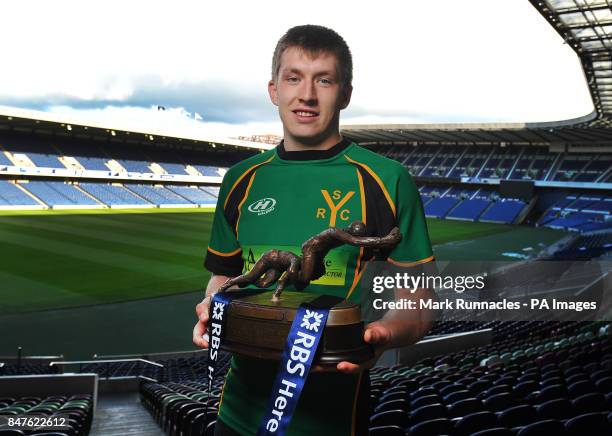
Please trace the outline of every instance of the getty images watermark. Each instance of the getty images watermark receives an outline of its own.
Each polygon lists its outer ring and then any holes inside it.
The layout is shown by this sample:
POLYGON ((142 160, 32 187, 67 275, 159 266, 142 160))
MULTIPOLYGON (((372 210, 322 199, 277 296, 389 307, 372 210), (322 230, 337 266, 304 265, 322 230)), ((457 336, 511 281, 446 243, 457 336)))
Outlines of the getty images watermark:
POLYGON ((374 262, 367 267, 362 282, 361 304, 364 319, 375 319, 390 310, 417 311, 430 310, 441 312, 442 318, 465 321, 518 320, 530 321, 534 319, 612 321, 612 261, 557 261, 535 260, 527 262, 485 262, 449 261, 416 268, 391 267, 381 262, 374 262), (424 288, 434 292, 420 292, 424 288))
MULTIPOLYGON (((416 275, 397 272, 393 275, 382 275, 374 276, 372 280, 372 291, 376 294, 380 294, 385 291, 392 291, 396 289, 406 289, 413 294, 419 289, 427 288, 442 291, 453 291, 460 294, 470 290, 481 290, 485 288, 486 272, 481 275, 459 275, 453 276, 431 275, 423 273, 416 275)), ((439 301, 431 298, 414 300, 404 298, 394 301, 385 301, 381 298, 375 298, 372 302, 373 308, 377 310, 402 309, 431 309, 436 310, 454 308, 456 302, 458 309, 470 309, 470 301, 458 298, 454 302, 447 300, 439 301)))

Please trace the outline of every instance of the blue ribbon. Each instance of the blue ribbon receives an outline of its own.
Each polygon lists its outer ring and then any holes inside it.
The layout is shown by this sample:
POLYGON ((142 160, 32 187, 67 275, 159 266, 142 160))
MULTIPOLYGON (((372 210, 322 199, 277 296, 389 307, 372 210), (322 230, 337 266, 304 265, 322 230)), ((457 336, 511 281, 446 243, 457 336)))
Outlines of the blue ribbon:
POLYGON ((234 298, 244 295, 242 292, 230 292, 226 293, 217 293, 213 295, 210 306, 208 327, 209 335, 208 370, 208 390, 209 396, 215 378, 222 337, 224 333, 229 305, 234 298))
POLYGON ((257 434, 258 436, 269 435, 284 435, 294 413, 312 363, 329 314, 329 309, 311 306, 311 304, 302 304, 297 310, 296 316, 291 326, 281 361, 264 416, 257 434))

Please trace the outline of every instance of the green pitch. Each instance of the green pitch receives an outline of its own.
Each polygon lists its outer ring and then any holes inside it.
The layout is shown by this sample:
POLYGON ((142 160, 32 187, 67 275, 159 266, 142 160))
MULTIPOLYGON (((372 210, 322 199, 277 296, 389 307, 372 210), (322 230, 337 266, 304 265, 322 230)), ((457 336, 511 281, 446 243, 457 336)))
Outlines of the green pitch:
POLYGON ((212 212, 206 211, 157 209, 116 211, 108 210, 1 212, 0 217, 0 239, 2 243, 0 254, 0 281, 2 288, 0 303, 0 313, 11 313, 44 309, 99 304, 193 291, 204 288, 210 274, 202 266, 212 222, 212 212))

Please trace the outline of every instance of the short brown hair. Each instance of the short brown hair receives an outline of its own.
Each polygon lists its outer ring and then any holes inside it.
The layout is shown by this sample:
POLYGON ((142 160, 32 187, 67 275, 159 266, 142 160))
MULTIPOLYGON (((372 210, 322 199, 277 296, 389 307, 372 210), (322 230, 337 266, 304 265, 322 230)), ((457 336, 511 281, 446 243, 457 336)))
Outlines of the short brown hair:
POLYGON ((272 80, 276 83, 278 76, 281 57, 285 50, 290 47, 298 47, 313 55, 316 55, 323 52, 334 54, 337 60, 340 80, 343 89, 346 89, 352 85, 352 56, 349 48, 346 42, 338 33, 331 29, 317 25, 301 25, 289 29, 279 40, 274 51, 272 63, 272 80))

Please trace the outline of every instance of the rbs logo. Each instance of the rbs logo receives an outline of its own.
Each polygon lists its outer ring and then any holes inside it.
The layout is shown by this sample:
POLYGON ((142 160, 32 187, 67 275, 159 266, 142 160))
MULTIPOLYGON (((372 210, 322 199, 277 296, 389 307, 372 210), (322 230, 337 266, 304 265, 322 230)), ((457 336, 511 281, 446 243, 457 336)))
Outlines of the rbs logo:
POLYGON ((272 198, 265 198, 257 200, 248 206, 248 211, 254 213, 255 213, 259 216, 264 215, 273 211, 276 204, 276 200, 272 198))

